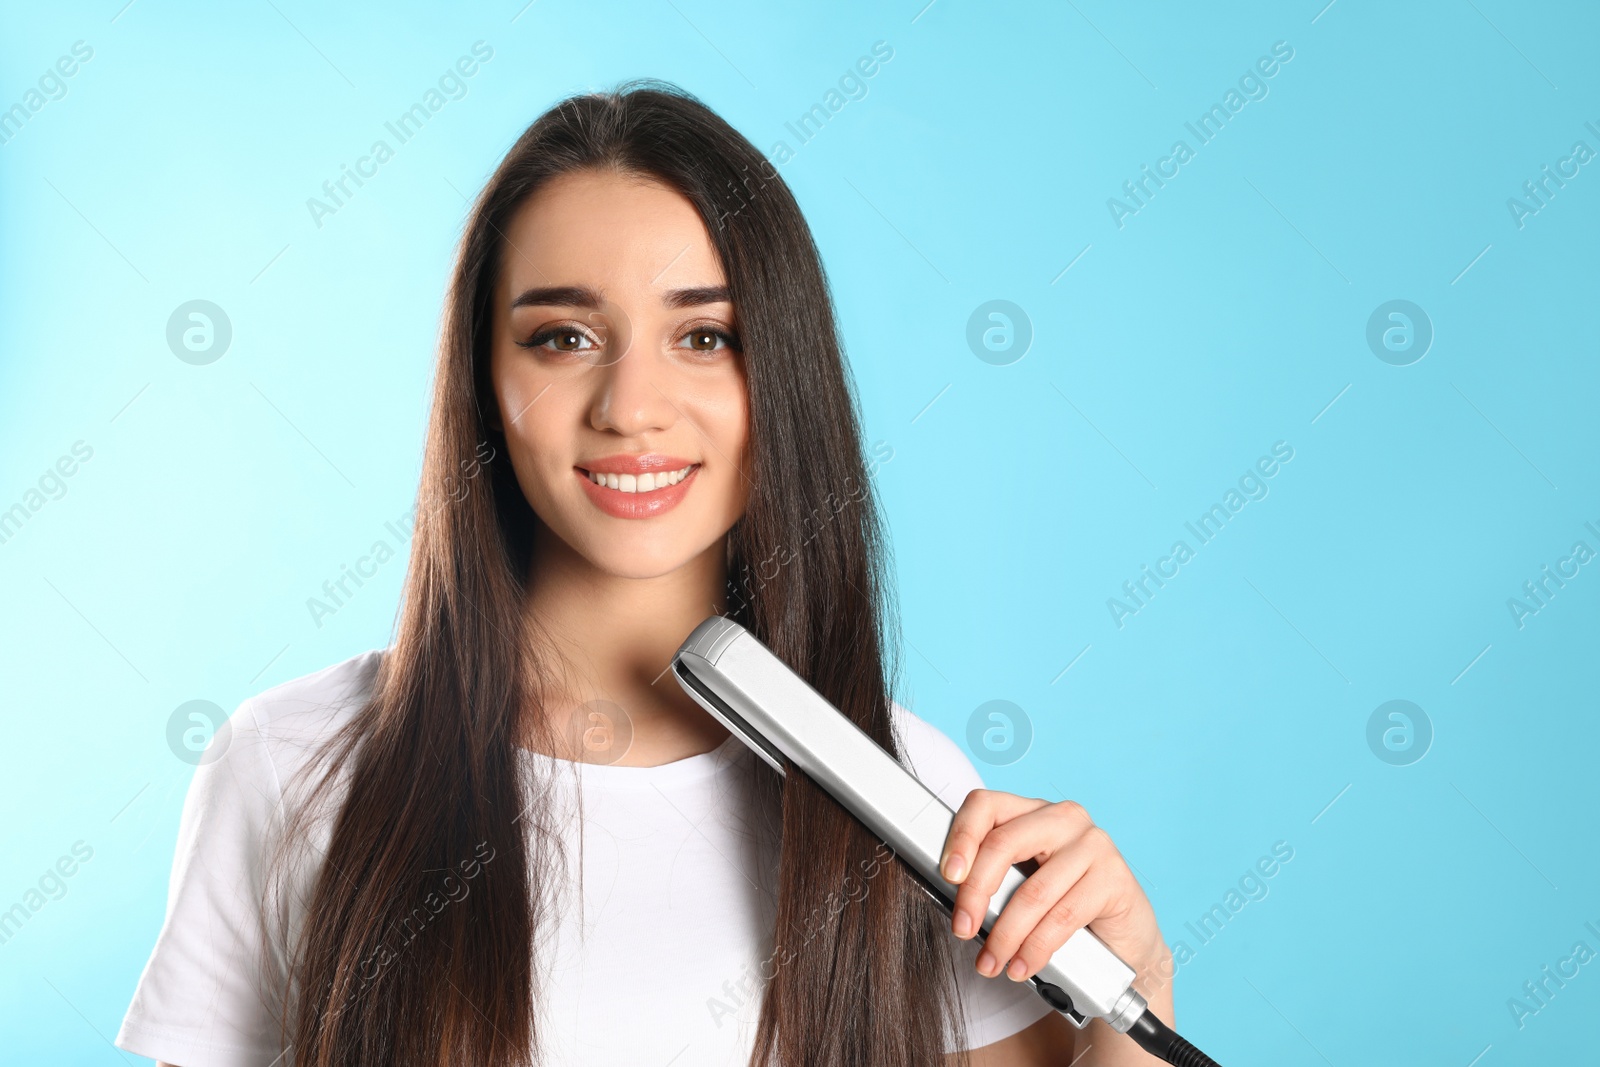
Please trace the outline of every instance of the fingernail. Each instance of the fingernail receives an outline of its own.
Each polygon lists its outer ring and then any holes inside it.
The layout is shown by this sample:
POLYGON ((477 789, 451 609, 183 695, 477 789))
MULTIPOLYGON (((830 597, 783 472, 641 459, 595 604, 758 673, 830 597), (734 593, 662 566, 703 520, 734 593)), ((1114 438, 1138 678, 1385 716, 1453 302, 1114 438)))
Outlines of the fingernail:
POLYGON ((1009 965, 1007 972, 1007 976, 1013 981, 1022 981, 1027 969, 1025 962, 1020 958, 1014 958, 1009 965))
POLYGON ((977 958, 977 968, 980 973, 986 976, 992 977, 999 973, 999 964, 994 955, 985 949, 977 958))
POLYGON ((952 882, 956 882, 964 875, 966 868, 964 859, 959 853, 950 857, 946 865, 946 879, 952 882))
POLYGON ((965 939, 972 934, 972 917, 965 911, 959 910, 954 914, 953 925, 953 933, 959 938, 965 939))

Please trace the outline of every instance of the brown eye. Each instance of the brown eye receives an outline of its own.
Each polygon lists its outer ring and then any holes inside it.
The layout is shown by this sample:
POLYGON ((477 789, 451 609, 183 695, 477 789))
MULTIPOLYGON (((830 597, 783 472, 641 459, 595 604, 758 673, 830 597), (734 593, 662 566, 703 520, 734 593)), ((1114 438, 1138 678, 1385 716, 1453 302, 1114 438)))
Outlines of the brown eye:
POLYGON ((685 333, 680 339, 679 346, 694 351, 705 353, 712 353, 725 350, 739 351, 739 342, 735 336, 721 329, 705 328, 696 328, 685 333))
POLYGON ((543 348, 547 350, 568 353, 588 352, 599 347, 599 343, 581 330, 571 327, 553 327, 541 331, 525 342, 520 341, 516 342, 520 347, 532 349, 543 348))

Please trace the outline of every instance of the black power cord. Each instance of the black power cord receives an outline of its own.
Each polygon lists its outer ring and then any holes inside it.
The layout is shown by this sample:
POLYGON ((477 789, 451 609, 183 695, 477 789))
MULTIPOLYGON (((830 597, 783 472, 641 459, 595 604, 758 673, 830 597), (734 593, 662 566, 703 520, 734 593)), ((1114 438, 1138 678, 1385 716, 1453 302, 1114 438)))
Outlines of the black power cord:
POLYGON ((1217 1063, 1170 1028, 1151 1011, 1146 1010, 1127 1032, 1144 1050, 1176 1067, 1221 1067, 1217 1063))
MULTIPOLYGON (((1125 1033, 1147 1052, 1177 1067, 1221 1067, 1217 1063, 1179 1035, 1147 1008, 1125 1033)), ((1041 996, 1062 1014, 1068 1015, 1075 1025, 1085 1025, 1087 1021, 1073 1006, 1070 996, 1058 986, 1040 981, 1036 976, 1029 980, 1041 996)))

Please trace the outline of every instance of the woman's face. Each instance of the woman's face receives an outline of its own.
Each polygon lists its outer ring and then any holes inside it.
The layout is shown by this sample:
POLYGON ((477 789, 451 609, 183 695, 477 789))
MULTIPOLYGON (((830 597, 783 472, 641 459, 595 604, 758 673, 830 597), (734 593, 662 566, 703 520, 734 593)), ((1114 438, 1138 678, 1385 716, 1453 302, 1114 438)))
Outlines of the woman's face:
POLYGON ((746 508, 747 393, 735 315, 716 253, 699 214, 683 195, 649 178, 583 170, 552 179, 520 207, 504 236, 499 286, 495 295, 491 377, 510 458, 522 491, 545 526, 594 566, 614 575, 641 578, 665 575, 717 544, 746 508))

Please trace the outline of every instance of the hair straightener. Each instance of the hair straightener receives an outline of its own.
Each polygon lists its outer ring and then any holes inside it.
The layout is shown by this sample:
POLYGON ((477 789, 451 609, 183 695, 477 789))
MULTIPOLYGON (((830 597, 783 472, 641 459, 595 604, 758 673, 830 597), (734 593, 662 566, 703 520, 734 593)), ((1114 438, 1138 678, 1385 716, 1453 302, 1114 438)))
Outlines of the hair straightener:
MULTIPOLYGON (((791 765, 801 770, 879 838, 908 866, 924 890, 948 913, 952 910, 957 887, 941 877, 939 862, 955 813, 935 794, 737 622, 714 615, 697 626, 673 657, 672 672, 687 693, 781 775, 791 765)), ((1148 1052, 1178 1067, 1219 1067, 1149 1011, 1145 1000, 1132 986, 1135 972, 1086 927, 1077 931, 1030 980, 1037 993, 1081 1030, 1092 1017, 1104 1018, 1114 1030, 1127 1034, 1148 1052)), ((1008 870, 981 923, 980 936, 986 937, 1009 899, 1027 876, 1015 865, 1008 870)))

